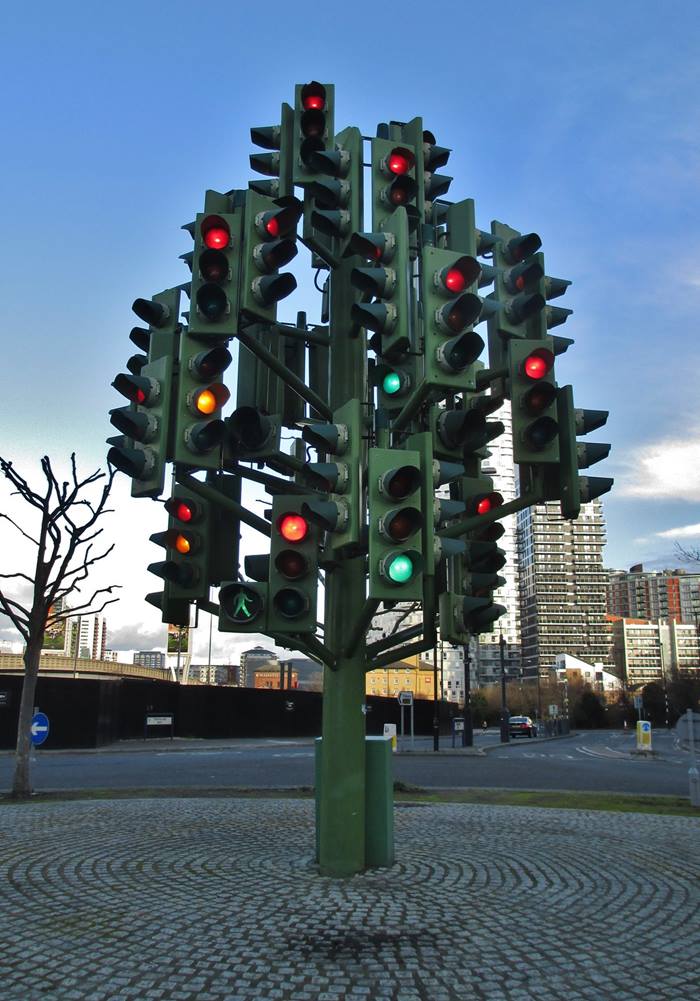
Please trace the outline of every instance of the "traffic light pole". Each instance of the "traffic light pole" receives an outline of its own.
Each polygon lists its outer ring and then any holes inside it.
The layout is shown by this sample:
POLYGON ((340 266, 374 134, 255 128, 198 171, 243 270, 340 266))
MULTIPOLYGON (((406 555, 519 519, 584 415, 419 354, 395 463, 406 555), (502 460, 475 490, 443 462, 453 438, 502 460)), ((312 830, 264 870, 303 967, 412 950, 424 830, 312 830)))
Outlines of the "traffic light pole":
MULTIPOLYGON (((358 638, 356 625, 364 616, 366 583, 364 558, 343 559, 325 576, 325 643, 335 656, 335 670, 325 663, 319 810, 319 865, 322 873, 334 876, 348 876, 365 869, 365 687, 366 640, 364 633, 358 638)), ((354 338, 348 336, 343 324, 350 315, 352 300, 349 278, 351 264, 349 260, 341 264, 331 275, 331 328, 330 379, 331 409, 336 409, 352 398, 366 399, 366 338, 364 334, 354 338)))

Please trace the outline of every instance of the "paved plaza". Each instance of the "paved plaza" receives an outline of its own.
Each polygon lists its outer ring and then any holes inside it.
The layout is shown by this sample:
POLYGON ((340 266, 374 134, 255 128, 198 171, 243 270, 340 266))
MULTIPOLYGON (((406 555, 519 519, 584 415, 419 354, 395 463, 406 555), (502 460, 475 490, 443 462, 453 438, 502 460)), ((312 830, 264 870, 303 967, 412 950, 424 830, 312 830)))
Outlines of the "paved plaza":
POLYGON ((472 805, 409 805, 396 808, 396 865, 338 882, 319 875, 313 864, 314 814, 312 801, 295 799, 192 798, 0 804, 0 995, 4 1001, 337 1001, 449 1001, 472 998, 514 1001, 561 999, 687 999, 700 996, 700 819, 472 805))

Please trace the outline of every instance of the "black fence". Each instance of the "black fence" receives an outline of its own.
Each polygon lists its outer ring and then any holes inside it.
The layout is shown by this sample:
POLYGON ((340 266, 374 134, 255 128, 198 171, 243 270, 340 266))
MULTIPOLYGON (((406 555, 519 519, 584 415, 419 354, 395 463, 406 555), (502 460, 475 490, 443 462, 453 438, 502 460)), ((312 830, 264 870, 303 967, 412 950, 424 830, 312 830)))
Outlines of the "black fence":
MULTIPOLYGON (((194 738, 271 737, 313 737, 321 735, 322 697, 319 693, 296 690, 270 690, 208 686, 183 686, 175 683, 132 679, 99 680, 46 677, 39 677, 35 699, 36 707, 49 717, 49 737, 42 746, 47 749, 86 748, 103 746, 119 740, 143 739, 146 715, 174 715, 174 736, 194 738)), ((0 749, 15 748, 22 677, 5 675, 0 677, 0 749)), ((396 699, 368 696, 366 726, 368 735, 381 735, 385 723, 395 723, 400 730, 400 708, 396 699)), ((434 702, 417 699, 414 704, 415 735, 427 735, 433 732, 434 702)), ((441 733, 449 735, 451 717, 460 713, 455 705, 443 702, 439 707, 441 733)), ((149 736, 170 736, 170 728, 149 729, 149 736)), ((410 709, 404 709, 404 724, 408 733, 410 709)))

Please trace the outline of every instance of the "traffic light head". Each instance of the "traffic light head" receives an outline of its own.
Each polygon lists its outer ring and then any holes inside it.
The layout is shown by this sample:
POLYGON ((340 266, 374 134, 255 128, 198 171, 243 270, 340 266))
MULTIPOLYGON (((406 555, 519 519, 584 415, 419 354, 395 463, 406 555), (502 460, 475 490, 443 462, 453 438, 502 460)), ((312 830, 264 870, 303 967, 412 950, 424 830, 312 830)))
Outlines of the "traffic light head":
POLYGON ((269 581, 268 627, 271 633, 285 634, 315 632, 318 582, 318 529, 302 512, 304 503, 313 499, 302 495, 286 496, 278 495, 273 499, 269 581))
POLYGON ((418 451, 400 451, 372 448, 369 454, 369 557, 370 564, 369 597, 385 599, 414 600, 421 597, 424 564, 422 540, 423 513, 421 457, 418 451), (404 461, 397 465, 397 459, 404 461))
POLYGON ((559 462, 557 406, 557 391, 554 379, 554 354, 550 340, 541 341, 511 339, 508 346, 510 391, 513 425, 513 458, 516 463, 539 464, 550 464, 559 462))
POLYGON ((210 584, 210 565, 212 518, 211 505, 191 491, 178 485, 173 495, 164 505, 169 517, 167 530, 151 535, 151 541, 166 549, 166 560, 148 565, 148 570, 166 581, 166 594, 168 598, 194 600, 208 597, 210 584))
POLYGON ((274 200, 251 190, 247 192, 246 200, 241 279, 240 306, 244 314, 254 319, 275 321, 277 302, 286 297, 296 288, 296 280, 292 273, 279 273, 279 269, 289 263, 297 253, 296 240, 296 225, 303 211, 303 203, 291 196, 274 200))
POLYGON ((475 388, 475 371, 473 365, 483 350, 484 341, 471 327, 478 322, 482 312, 483 302, 473 289, 482 269, 474 257, 428 246, 422 250, 422 296, 424 321, 425 375, 434 392, 441 389, 445 394, 456 389, 466 390, 475 388))
POLYGON ((109 439, 108 462, 132 478, 131 496, 157 497, 163 490, 166 462, 172 458, 172 390, 174 363, 177 354, 180 290, 172 289, 155 296, 152 300, 136 299, 132 308, 138 317, 150 324, 149 329, 133 328, 130 339, 147 354, 133 356, 128 363, 129 372, 118 374, 111 385, 128 401, 130 405, 110 410, 110 421, 122 436, 109 439))
POLYGON ((319 165, 314 156, 325 151, 334 134, 334 88, 332 84, 322 84, 316 80, 302 85, 296 85, 293 126, 293 183, 302 185, 313 180, 319 171, 319 165))

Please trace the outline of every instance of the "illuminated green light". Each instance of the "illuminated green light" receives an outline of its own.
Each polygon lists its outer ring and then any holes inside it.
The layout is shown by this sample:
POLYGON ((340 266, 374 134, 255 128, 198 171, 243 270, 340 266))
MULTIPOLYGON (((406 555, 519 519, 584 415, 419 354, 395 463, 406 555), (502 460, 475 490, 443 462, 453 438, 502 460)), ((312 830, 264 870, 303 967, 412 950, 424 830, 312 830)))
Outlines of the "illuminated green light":
POLYGON ((395 395, 401 388, 401 379, 398 373, 394 372, 389 372, 384 378, 382 384, 383 391, 388 395, 395 395))
POLYGON ((391 560, 388 566, 388 573, 389 579, 395 583, 400 584, 404 583, 411 579, 414 569, 412 560, 407 555, 398 555, 391 560))

